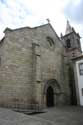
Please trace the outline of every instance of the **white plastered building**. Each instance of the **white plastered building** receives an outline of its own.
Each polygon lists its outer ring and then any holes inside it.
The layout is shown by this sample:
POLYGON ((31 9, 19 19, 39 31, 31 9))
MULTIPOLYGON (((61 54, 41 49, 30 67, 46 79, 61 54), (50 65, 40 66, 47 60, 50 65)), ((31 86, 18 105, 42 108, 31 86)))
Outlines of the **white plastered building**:
POLYGON ((83 55, 80 56, 73 59, 74 64, 74 68, 75 82, 76 91, 77 99, 77 104, 81 106, 83 106, 83 55))

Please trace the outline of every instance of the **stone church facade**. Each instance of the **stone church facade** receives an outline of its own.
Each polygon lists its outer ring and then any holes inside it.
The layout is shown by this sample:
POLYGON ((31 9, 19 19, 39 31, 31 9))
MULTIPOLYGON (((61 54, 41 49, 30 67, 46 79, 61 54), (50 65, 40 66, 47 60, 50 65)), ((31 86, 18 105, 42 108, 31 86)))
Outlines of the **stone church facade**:
POLYGON ((0 106, 8 107, 11 108, 15 107, 20 108, 29 108, 38 107, 40 108, 53 106, 60 105, 66 105, 71 104, 71 97, 74 98, 73 93, 75 88, 71 87, 75 80, 69 79, 73 77, 72 76, 70 77, 71 73, 71 69, 69 75, 69 67, 72 67, 72 63, 71 59, 73 56, 75 57, 81 54, 80 37, 70 25, 68 21, 67 23, 67 27, 65 36, 61 36, 61 38, 59 38, 50 23, 41 26, 32 28, 28 27, 12 30, 8 28, 7 27, 5 31, 5 36, 0 42, 0 106))

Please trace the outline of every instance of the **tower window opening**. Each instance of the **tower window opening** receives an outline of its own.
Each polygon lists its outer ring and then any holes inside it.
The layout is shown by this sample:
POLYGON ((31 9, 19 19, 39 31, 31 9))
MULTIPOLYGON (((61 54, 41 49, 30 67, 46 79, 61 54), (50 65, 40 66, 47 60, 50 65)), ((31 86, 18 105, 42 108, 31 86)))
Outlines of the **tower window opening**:
POLYGON ((77 42, 79 49, 80 47, 80 42, 77 38, 77 42))
POLYGON ((71 46, 71 44, 70 39, 67 39, 66 42, 67 48, 70 48, 71 46))

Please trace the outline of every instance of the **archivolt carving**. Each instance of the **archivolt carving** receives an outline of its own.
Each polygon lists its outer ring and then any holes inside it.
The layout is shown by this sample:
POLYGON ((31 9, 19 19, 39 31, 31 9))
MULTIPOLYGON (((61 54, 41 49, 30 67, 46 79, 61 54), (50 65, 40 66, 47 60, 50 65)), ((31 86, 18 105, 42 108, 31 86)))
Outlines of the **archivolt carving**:
POLYGON ((54 91, 54 94, 60 94, 61 92, 61 88, 58 82, 54 79, 51 79, 47 81, 44 87, 44 94, 46 94, 47 90, 47 89, 50 85, 53 89, 54 91))

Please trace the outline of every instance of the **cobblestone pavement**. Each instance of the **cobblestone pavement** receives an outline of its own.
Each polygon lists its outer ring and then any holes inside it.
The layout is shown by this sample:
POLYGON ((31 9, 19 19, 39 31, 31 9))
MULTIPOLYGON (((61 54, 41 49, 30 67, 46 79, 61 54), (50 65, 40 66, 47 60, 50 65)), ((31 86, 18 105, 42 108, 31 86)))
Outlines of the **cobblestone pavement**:
POLYGON ((63 108, 59 107, 55 108, 51 108, 47 109, 47 112, 45 113, 37 114, 34 116, 40 117, 38 118, 43 118, 43 119, 51 121, 49 122, 53 121, 52 122, 56 124, 54 125, 83 125, 83 107, 77 107, 71 106, 73 107, 65 107, 63 108))
POLYGON ((38 118, 30 116, 26 115, 22 114, 24 113, 19 113, 12 111, 8 109, 0 108, 0 125, 55 125, 53 123, 47 120, 41 119, 43 118, 39 118, 37 117, 38 118))
POLYGON ((83 125, 83 107, 68 107, 60 108, 62 107, 58 107, 56 108, 49 108, 45 110, 46 112, 38 114, 30 115, 26 115, 22 113, 19 113, 9 110, 10 109, 0 108, 0 125, 83 125))

